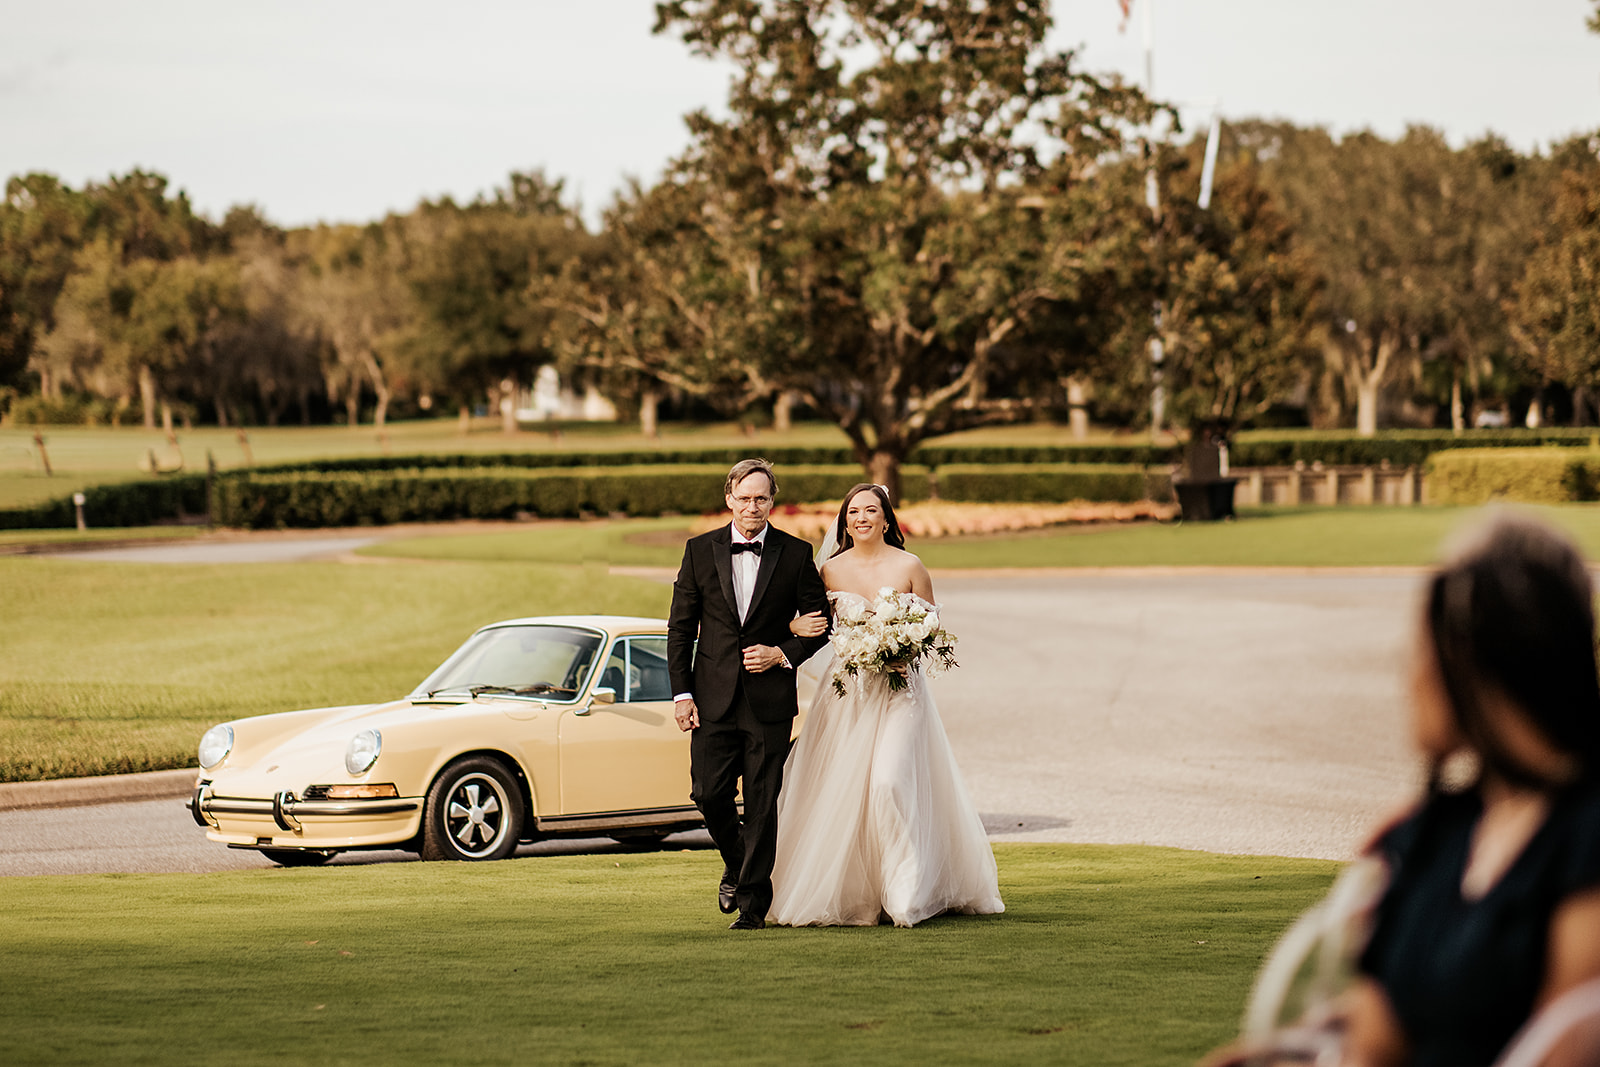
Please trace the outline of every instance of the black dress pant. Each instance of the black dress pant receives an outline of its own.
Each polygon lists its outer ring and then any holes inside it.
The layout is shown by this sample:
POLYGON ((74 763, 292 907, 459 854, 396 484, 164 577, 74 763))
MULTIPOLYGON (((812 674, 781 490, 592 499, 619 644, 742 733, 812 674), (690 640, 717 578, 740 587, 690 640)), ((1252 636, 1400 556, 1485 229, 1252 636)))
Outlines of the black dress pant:
POLYGON ((756 719, 741 684, 736 692, 730 714, 718 722, 703 722, 691 734, 691 794, 724 861, 723 882, 737 885, 736 900, 740 915, 764 919, 773 898, 771 876, 775 860, 777 828, 777 801, 781 787, 784 763, 790 747, 791 720, 771 723, 756 719), (744 812, 742 822, 737 807, 738 780, 743 779, 744 812))

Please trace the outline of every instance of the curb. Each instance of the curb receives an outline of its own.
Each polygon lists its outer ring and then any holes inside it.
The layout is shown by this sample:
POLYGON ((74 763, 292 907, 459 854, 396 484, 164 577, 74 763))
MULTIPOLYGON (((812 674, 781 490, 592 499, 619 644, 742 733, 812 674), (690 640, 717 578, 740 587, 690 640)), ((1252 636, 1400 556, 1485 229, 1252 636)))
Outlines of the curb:
POLYGON ((187 797, 193 790, 198 772, 195 768, 163 771, 29 782, 0 783, 0 812, 54 808, 166 798, 187 797))

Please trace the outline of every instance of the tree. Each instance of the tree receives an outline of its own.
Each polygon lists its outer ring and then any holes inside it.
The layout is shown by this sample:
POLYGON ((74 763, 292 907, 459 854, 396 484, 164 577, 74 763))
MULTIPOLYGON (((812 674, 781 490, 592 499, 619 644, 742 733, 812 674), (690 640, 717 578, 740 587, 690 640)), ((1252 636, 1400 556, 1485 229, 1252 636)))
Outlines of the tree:
POLYGON ((1077 183, 1091 181, 1095 164, 1124 146, 1126 129, 1150 111, 1138 92, 1078 72, 1072 56, 1044 49, 1050 4, 1034 0, 1004 6, 912 5, 890 0, 679 0, 657 5, 657 32, 675 30, 699 54, 724 56, 737 66, 725 122, 699 112, 688 117, 694 144, 666 178, 690 204, 667 266, 653 273, 671 283, 661 302, 677 307, 684 341, 674 368, 699 379, 704 368, 769 394, 792 389, 841 425, 871 478, 897 490, 899 464, 920 441, 932 435, 1028 416, 1041 404, 990 394, 990 383, 1004 353, 1038 355, 1026 339, 1056 306, 1077 298, 1097 253, 1082 243, 1077 183), (1029 202, 1064 216, 1040 227, 1029 202))
MULTIPOLYGON (((285 236, 272 228, 239 227, 230 234, 245 311, 244 318, 221 325, 213 350, 225 364, 227 376, 239 391, 241 406, 249 395, 257 400, 266 424, 277 426, 293 404, 298 406, 300 423, 310 424, 312 395, 321 385, 321 356, 323 344, 316 323, 299 301, 300 266, 287 250, 285 236)), ((218 407, 218 423, 226 425, 225 407, 218 407)), ((229 220, 242 222, 230 211, 229 220)))
POLYGON ((292 251, 305 258, 297 301, 300 312, 325 340, 330 357, 323 366, 328 399, 345 404, 347 426, 358 426, 363 388, 370 386, 375 397, 373 424, 382 431, 393 394, 392 362, 415 313, 412 294, 404 279, 409 257, 404 219, 392 217, 364 227, 323 225, 297 235, 292 251))
POLYGON ((121 249, 126 261, 145 260, 168 261, 185 256, 202 257, 225 249, 225 235, 207 220, 195 214, 186 194, 180 190, 168 196, 168 179, 160 174, 136 169, 123 176, 113 176, 103 183, 87 183, 82 194, 89 205, 88 233, 108 239, 121 249))
POLYGON ((153 406, 157 383, 163 378, 166 394, 183 393, 196 400, 210 398, 221 425, 227 425, 227 397, 236 387, 234 365, 219 352, 218 342, 224 331, 243 322, 246 312, 236 261, 220 258, 204 262, 187 255, 167 262, 140 260, 129 267, 133 297, 123 329, 126 348, 139 374, 147 427, 153 424, 153 406))
POLYGON ((581 255, 591 240, 574 211, 561 202, 562 182, 548 182, 541 173, 513 174, 508 187, 497 191, 495 197, 460 208, 448 201, 422 205, 405 221, 410 239, 427 250, 410 257, 404 276, 415 298, 416 318, 401 350, 402 359, 418 382, 432 393, 454 390, 500 394, 504 380, 528 380, 537 367, 557 360, 556 309, 550 295, 566 265, 581 255))
POLYGON ((1397 142, 1389 143, 1366 131, 1336 141, 1323 130, 1260 125, 1248 130, 1269 182, 1282 198, 1296 230, 1322 276, 1322 345, 1326 362, 1344 397, 1355 401, 1357 431, 1367 435, 1376 431, 1382 397, 1418 380, 1424 357, 1443 348, 1465 362, 1485 340, 1483 314, 1498 305, 1487 297, 1504 268, 1486 266, 1485 250, 1494 246, 1499 213, 1503 210, 1488 169, 1453 151, 1436 131, 1414 126, 1397 142))
POLYGON ((134 294, 122 262, 121 250, 112 242, 100 238, 77 252, 51 309, 51 326, 35 343, 30 366, 39 376, 45 397, 60 397, 62 387, 68 384, 104 395, 118 396, 126 400, 131 394, 131 385, 116 369, 129 365, 125 325, 134 294))
MULTIPOLYGON (((55 303, 72 269, 74 257, 83 243, 88 211, 86 200, 48 174, 36 173, 8 178, 0 211, 0 386, 18 386, 35 353, 35 342, 55 326, 55 303)), ((41 392, 52 398, 58 395, 59 381, 46 375, 41 381, 41 392)))
MULTIPOLYGON (((1284 209, 1263 181, 1260 162, 1249 152, 1230 152, 1217 166, 1209 207, 1199 207, 1197 155, 1202 142, 1193 142, 1184 157, 1166 160, 1161 219, 1152 262, 1162 312, 1159 331, 1164 353, 1162 383, 1171 417, 1190 431, 1192 474, 1207 474, 1215 441, 1224 440, 1238 426, 1288 398, 1302 382, 1316 352, 1313 342, 1317 278, 1284 209)), ((1136 319, 1128 329, 1126 347, 1135 369, 1148 371, 1143 345, 1150 324, 1136 319)))
POLYGON ((1573 140, 1552 152, 1554 165, 1559 167, 1553 211, 1542 241, 1528 259, 1510 307, 1513 331, 1527 366, 1545 380, 1561 382, 1576 390, 1600 386, 1600 138, 1600 133, 1573 140))
POLYGON ((608 208, 599 241, 583 257, 568 262, 557 284, 545 296, 551 307, 565 314, 556 339, 564 365, 597 374, 610 392, 637 405, 642 432, 653 437, 657 429, 657 410, 664 393, 671 390, 699 398, 732 416, 773 393, 775 386, 762 375, 761 364, 744 346, 751 338, 732 336, 733 313, 747 298, 738 277, 720 257, 705 223, 705 183, 667 180, 647 190, 635 182, 608 208))

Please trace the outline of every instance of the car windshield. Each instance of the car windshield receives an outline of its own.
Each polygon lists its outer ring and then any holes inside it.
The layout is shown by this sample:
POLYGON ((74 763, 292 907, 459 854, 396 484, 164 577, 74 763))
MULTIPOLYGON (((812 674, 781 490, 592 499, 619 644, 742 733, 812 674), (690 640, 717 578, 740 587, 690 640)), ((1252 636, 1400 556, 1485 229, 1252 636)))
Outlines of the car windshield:
POLYGON ((601 633, 569 627, 544 625, 494 627, 475 634, 413 692, 412 697, 465 693, 524 696, 556 701, 576 699, 585 684, 603 639, 601 633))

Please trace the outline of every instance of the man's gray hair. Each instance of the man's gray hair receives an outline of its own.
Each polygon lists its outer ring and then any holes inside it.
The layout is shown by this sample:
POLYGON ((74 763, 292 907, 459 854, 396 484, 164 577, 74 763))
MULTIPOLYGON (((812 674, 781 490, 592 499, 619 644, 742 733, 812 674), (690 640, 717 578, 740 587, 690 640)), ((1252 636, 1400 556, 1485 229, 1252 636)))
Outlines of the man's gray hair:
POLYGON ((767 476, 770 486, 770 496, 775 498, 778 492, 778 488, 772 464, 763 458, 750 458, 739 461, 731 468, 725 483, 725 495, 731 496, 736 485, 753 473, 760 472, 767 476))

